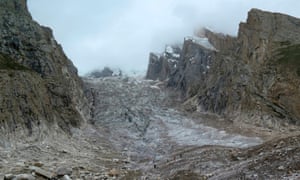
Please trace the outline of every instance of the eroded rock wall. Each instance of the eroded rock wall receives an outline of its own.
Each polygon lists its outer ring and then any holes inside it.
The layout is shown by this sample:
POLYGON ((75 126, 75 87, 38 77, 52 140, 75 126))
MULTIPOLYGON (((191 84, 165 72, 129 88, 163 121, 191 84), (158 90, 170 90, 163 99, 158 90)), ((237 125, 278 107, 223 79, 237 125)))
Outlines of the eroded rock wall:
POLYGON ((239 59, 244 63, 249 77, 247 83, 246 92, 249 96, 245 97, 242 102, 243 108, 242 110, 249 111, 249 109, 261 111, 261 119, 269 120, 277 118, 289 123, 298 124, 300 119, 299 112, 300 108, 299 103, 300 87, 299 89, 300 77, 297 73, 300 67, 300 61, 298 53, 300 40, 300 20, 290 16, 277 13, 272 13, 254 9, 252 9, 248 14, 248 18, 246 23, 240 23, 238 38, 241 48, 239 55, 239 59))
POLYGON ((299 53, 300 47, 299 42, 300 34, 300 20, 290 16, 277 13, 266 12, 257 9, 253 9, 249 11, 247 22, 240 24, 239 32, 237 37, 233 37, 226 35, 212 32, 206 29, 200 31, 197 35, 208 40, 214 47, 214 49, 206 47, 193 40, 185 41, 182 50, 176 70, 170 76, 167 82, 168 85, 180 91, 184 101, 183 106, 186 110, 210 112, 226 116, 234 120, 247 122, 253 124, 271 127, 277 127, 286 123, 299 124, 299 115, 300 107, 299 103, 300 89, 300 58, 299 53))
POLYGON ((173 46, 167 45, 164 52, 160 54, 161 53, 150 53, 149 58, 149 63, 147 72, 146 77, 146 79, 156 80, 160 80, 162 81, 168 79, 178 68, 178 67, 180 60, 181 48, 178 44, 173 46))
POLYGON ((0 61, 0 82, 1 86, 0 95, 1 107, 1 135, 9 136, 12 133, 20 133, 26 136, 31 135, 35 132, 41 133, 57 127, 66 132, 70 132, 70 128, 75 127, 79 127, 89 115, 89 110, 83 93, 82 82, 77 74, 77 70, 64 53, 62 48, 54 39, 51 28, 41 26, 33 20, 27 9, 26 0, 0 0, 0 61))

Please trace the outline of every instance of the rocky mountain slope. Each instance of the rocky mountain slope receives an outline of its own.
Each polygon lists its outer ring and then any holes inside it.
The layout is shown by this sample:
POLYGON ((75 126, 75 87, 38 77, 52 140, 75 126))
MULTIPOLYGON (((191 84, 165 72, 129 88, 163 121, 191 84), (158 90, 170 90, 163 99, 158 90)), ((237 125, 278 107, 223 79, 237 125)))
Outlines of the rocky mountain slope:
POLYGON ((81 79, 77 76, 77 70, 64 53, 61 46, 55 41, 50 28, 41 26, 33 20, 27 8, 26 0, 0 0, 0 85, 0 108, 1 112, 0 117, 0 123, 1 127, 0 132, 0 145, 7 146, 11 143, 29 136, 33 138, 39 138, 48 134, 52 131, 58 128, 65 132, 70 133, 71 127, 79 127, 84 120, 89 111, 84 98, 81 79), (17 137, 13 140, 7 140, 12 136, 17 137))
POLYGON ((0 0, 0 116, 0 179, 57 179, 60 174, 62 179, 70 176, 62 177, 71 173, 76 177, 81 178, 91 179, 90 173, 98 171, 106 172, 109 164, 113 164, 110 157, 118 158, 120 155, 112 147, 108 141, 102 140, 105 133, 87 124, 90 114, 89 104, 84 94, 83 81, 77 74, 77 70, 64 53, 62 48, 54 38, 51 29, 40 25, 33 20, 27 8, 27 0, 0 0))
POLYGON ((212 32, 206 29, 200 30, 196 37, 185 39, 180 51, 176 59, 169 57, 167 51, 158 57, 150 53, 150 61, 147 76, 147 78, 165 80, 169 86, 180 91, 184 104, 184 108, 191 112, 209 112, 224 115, 231 120, 267 127, 277 128, 289 124, 294 124, 299 125, 300 95, 299 56, 300 20, 296 18, 283 14, 266 12, 257 9, 253 9, 249 12, 247 22, 241 23, 237 37, 233 37, 212 32), (172 66, 172 70, 165 74, 163 69, 167 69, 172 66), (207 46, 208 43, 214 47, 207 46))

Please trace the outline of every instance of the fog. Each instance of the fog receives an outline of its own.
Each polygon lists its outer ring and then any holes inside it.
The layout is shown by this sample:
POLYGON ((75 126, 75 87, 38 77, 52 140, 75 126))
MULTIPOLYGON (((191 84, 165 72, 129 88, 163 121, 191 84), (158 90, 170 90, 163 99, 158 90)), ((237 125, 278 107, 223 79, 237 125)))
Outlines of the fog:
POLYGON ((34 19, 43 25, 49 26, 53 29, 56 40, 62 45, 67 55, 73 62, 78 69, 81 75, 97 68, 102 68, 108 66, 115 68, 120 68, 128 72, 132 71, 145 72, 147 67, 149 52, 162 52, 166 44, 182 43, 184 37, 192 35, 194 31, 200 27, 206 27, 214 31, 233 35, 237 34, 239 22, 246 20, 247 13, 252 7, 275 12, 280 12, 300 17, 300 0, 272 0, 267 1, 257 0, 211 0, 207 1, 201 0, 113 0, 106 1, 98 0, 81 1, 67 0, 28 0, 29 8, 34 19))

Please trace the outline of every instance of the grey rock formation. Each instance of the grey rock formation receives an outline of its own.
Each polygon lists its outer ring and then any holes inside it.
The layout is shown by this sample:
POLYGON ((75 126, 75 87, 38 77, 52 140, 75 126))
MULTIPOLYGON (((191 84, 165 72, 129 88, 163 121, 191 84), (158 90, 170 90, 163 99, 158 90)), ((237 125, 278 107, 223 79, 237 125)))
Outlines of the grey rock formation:
POLYGON ((249 111, 254 111, 258 109, 265 118, 270 119, 278 118, 290 123, 300 124, 299 104, 300 100, 299 75, 299 57, 298 53, 300 40, 300 20, 290 16, 277 13, 270 13, 255 9, 252 9, 248 15, 247 23, 241 23, 238 37, 238 41, 241 47, 238 55, 245 68, 244 76, 247 77, 247 86, 245 86, 245 93, 249 95, 242 99, 242 110, 249 111))
POLYGON ((17 175, 13 180, 34 180, 37 179, 33 176, 29 174, 19 174, 21 175, 17 175))
MULTIPOLYGON (((249 12, 247 22, 240 24, 238 37, 233 37, 226 35, 212 32, 206 29, 200 31, 196 34, 201 38, 207 38, 214 48, 210 48, 204 45, 197 40, 185 40, 175 73, 170 74, 167 82, 169 86, 174 88, 180 91, 184 102, 184 106, 187 110, 211 112, 223 115, 239 121, 244 121, 253 124, 258 124, 263 126, 274 127, 287 123, 300 124, 300 108, 299 104, 300 90, 299 85, 300 65, 299 61, 300 37, 300 20, 290 16, 277 13, 273 13, 262 11, 257 9, 253 9, 249 12)), ((159 77, 161 70, 156 73, 152 71, 151 77, 159 77)), ((149 68, 153 67, 150 60, 149 68)))
POLYGON ((61 179, 62 180, 72 180, 68 175, 64 175, 61 179))
POLYGON ((186 38, 183 45, 182 56, 181 54, 180 60, 176 69, 170 78, 168 82, 168 86, 174 87, 178 89, 183 93, 184 97, 190 97, 196 94, 201 82, 206 78, 206 74, 210 71, 210 67, 215 56, 215 50, 210 49, 195 41, 194 39, 186 38))
POLYGON ((181 47, 177 45, 171 46, 167 45, 164 52, 161 54, 150 53, 149 60, 148 71, 147 69, 146 79, 157 80, 161 80, 161 81, 165 80, 170 77, 171 73, 172 75, 176 70, 179 62, 181 51, 181 47))
POLYGON ((33 20, 27 9, 26 0, 0 0, 0 96, 0 108, 1 112, 0 117, 0 124, 2 128, 0 130, 0 145, 6 144, 5 139, 13 134, 21 138, 25 138, 29 135, 45 134, 53 128, 59 127, 66 132, 70 132, 70 128, 79 126, 84 120, 84 116, 90 114, 84 98, 81 81, 77 74, 77 70, 69 59, 65 55, 61 46, 55 41, 50 28, 41 26, 33 20))
POLYGON ((72 173, 72 168, 66 167, 60 167, 56 169, 56 175, 58 176, 71 175, 72 173))

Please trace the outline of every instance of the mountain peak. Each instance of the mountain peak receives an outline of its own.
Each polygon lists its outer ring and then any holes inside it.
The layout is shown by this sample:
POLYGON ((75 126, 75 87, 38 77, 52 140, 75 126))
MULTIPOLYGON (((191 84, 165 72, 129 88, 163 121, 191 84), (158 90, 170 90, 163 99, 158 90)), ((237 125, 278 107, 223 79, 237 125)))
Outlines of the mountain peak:
POLYGON ((270 12, 257 9, 251 9, 248 13, 248 17, 246 22, 240 23, 239 32, 239 38, 242 34, 247 33, 256 34, 256 36, 262 39, 270 39, 278 42, 285 41, 289 41, 293 43, 300 43, 300 19, 285 14, 279 13, 270 12))

